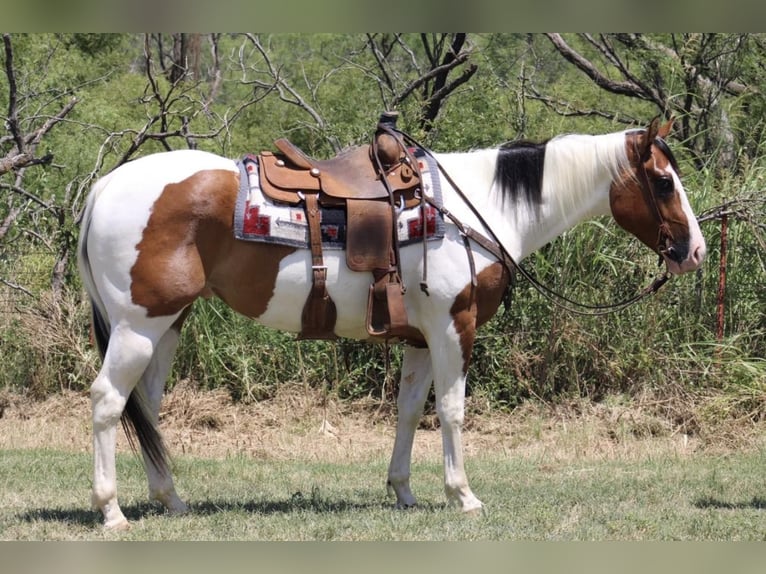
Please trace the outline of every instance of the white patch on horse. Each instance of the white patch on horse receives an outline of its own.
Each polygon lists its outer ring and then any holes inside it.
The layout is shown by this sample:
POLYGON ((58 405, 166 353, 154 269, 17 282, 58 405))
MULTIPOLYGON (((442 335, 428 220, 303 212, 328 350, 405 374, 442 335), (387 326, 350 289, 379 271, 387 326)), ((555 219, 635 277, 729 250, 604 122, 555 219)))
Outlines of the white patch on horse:
POLYGON ((687 218, 689 233, 689 255, 687 259, 679 265, 678 272, 682 273, 695 270, 705 258, 707 253, 705 240, 703 236, 697 219, 690 204, 684 187, 677 173, 668 165, 668 170, 673 179, 676 191, 679 195, 682 209, 687 218))

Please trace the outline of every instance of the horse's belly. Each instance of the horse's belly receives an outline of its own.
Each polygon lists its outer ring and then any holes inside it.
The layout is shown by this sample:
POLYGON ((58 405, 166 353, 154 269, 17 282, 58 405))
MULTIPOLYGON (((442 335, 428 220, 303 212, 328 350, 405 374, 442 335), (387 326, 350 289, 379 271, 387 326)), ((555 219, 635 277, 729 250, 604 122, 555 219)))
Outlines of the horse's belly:
MULTIPOLYGON (((414 245, 401 249, 403 275, 406 288, 404 303, 410 325, 424 333, 431 330, 434 323, 442 321, 441 330, 451 321, 450 312, 457 296, 471 281, 469 262, 464 246, 454 241, 447 240, 432 244, 428 257, 428 295, 419 288, 423 275, 422 245, 414 245)), ((368 339, 366 320, 369 289, 373 281, 372 273, 351 271, 346 264, 345 251, 325 251, 323 258, 327 269, 327 290, 336 307, 337 318, 334 333, 341 338, 368 339)), ((311 288, 312 280, 311 256, 309 250, 298 250, 280 260, 279 269, 272 293, 261 293, 269 298, 265 311, 255 316, 260 323, 273 328, 296 333, 301 331, 301 314, 311 288)), ((477 272, 492 262, 477 254, 475 263, 477 272)))
MULTIPOLYGON (((300 250, 282 260, 274 288, 265 311, 257 319, 259 323, 272 328, 296 333, 301 331, 301 314, 312 285, 312 271, 310 253, 306 250, 300 250)), ((336 307, 337 318, 334 331, 337 336, 346 338, 363 339, 367 338, 365 319, 368 292, 372 274, 352 272, 346 267, 344 252, 324 252, 324 262, 327 267, 327 290, 336 307)))

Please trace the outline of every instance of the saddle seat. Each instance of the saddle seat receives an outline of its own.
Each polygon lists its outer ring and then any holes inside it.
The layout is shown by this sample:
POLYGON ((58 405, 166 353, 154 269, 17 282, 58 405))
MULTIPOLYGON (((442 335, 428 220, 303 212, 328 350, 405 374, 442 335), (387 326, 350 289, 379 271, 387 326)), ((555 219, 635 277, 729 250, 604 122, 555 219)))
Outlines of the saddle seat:
MULTIPOLYGON (((389 200, 389 191, 382 179, 373 154, 373 146, 369 144, 351 148, 330 159, 320 160, 311 158, 286 138, 280 138, 274 142, 280 153, 262 152, 259 158, 262 192, 273 200, 296 205, 302 201, 301 194, 317 193, 320 204, 331 206, 343 205, 347 199, 380 200, 389 200)), ((387 164, 381 162, 389 185, 398 203, 404 200, 407 207, 417 205, 419 199, 414 196, 420 185, 420 177, 404 155, 387 164)))

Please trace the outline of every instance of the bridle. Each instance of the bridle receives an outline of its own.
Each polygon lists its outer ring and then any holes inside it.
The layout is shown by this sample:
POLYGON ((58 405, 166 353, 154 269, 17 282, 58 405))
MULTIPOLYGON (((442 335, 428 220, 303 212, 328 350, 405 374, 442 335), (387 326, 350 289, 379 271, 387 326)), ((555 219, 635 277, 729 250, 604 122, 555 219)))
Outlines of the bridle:
MULTIPOLYGON (((653 192, 651 183, 645 165, 651 156, 651 146, 648 146, 644 154, 639 154, 636 148, 636 155, 638 158, 638 180, 646 203, 650 206, 652 214, 658 226, 657 250, 659 255, 659 260, 658 264, 661 265, 663 260, 663 255, 672 256, 673 252, 672 242, 674 238, 669 226, 662 215, 653 192)), ((657 137, 655 141, 659 143, 664 143, 661 138, 657 137)), ((637 148, 637 142, 633 146, 637 148)))
MULTIPOLYGON (((604 315, 622 310, 657 292, 672 276, 668 271, 657 277, 646 287, 630 298, 614 303, 594 305, 574 301, 542 283, 516 261, 508 252, 484 218, 466 196, 462 190, 428 149, 407 134, 397 130, 403 138, 421 149, 431 157, 444 177, 457 193, 486 230, 490 238, 461 222, 449 211, 424 195, 424 200, 454 224, 463 238, 469 255, 472 278, 471 282, 474 291, 477 284, 472 253, 467 240, 472 240, 491 253, 502 263, 512 278, 516 271, 530 282, 538 292, 559 307, 577 315, 595 316, 604 315)), ((660 211, 656 201, 645 165, 649 158, 639 155, 638 180, 640 185, 659 227, 658 247, 659 263, 662 264, 664 254, 673 249, 668 244, 672 239, 672 234, 660 211), (661 248, 663 240, 667 247, 661 248)), ((509 281, 509 290, 514 282, 509 281)), ((650 153, 651 145, 647 149, 650 153)))

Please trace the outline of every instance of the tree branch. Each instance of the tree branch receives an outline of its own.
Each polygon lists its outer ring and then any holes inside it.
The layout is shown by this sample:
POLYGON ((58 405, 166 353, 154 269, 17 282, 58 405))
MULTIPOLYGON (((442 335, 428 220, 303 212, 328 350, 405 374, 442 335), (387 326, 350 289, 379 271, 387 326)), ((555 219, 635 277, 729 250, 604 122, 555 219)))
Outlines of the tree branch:
POLYGON ((426 82, 438 76, 439 74, 446 73, 464 63, 471 54, 467 52, 462 52, 453 60, 448 63, 444 64, 430 70, 426 73, 421 75, 408 86, 394 99, 394 103, 398 105, 414 91, 420 87, 426 82))
POLYGON ((7 124, 10 131, 16 144, 17 149, 20 154, 24 152, 23 141, 20 131, 18 122, 17 97, 17 88, 13 64, 13 50, 10 34, 4 32, 3 39, 5 54, 5 70, 9 85, 9 99, 7 124))
POLYGON ((603 89, 615 94, 624 95, 644 100, 653 101, 649 94, 644 93, 641 87, 630 81, 621 82, 611 80, 599 72, 590 61, 585 58, 569 46, 559 34, 547 33, 544 35, 549 39, 560 54, 568 61, 573 64, 584 73, 595 83, 603 89))
POLYGON ((625 125, 637 125, 638 119, 617 112, 613 113, 592 109, 579 109, 572 106, 571 103, 558 100, 542 95, 535 87, 530 85, 528 88, 530 92, 529 98, 534 100, 539 101, 559 115, 565 117, 598 117, 618 122, 625 125))
MULTIPOLYGON (((318 111, 313 107, 287 82, 274 65, 267 51, 262 45, 258 36, 251 33, 246 33, 245 36, 254 46, 258 50, 267 66, 270 75, 274 81, 271 85, 266 84, 262 86, 271 89, 276 88, 281 100, 287 103, 297 106, 311 116, 317 127, 321 131, 326 132, 328 127, 324 119, 318 111)), ((332 136, 326 136, 328 140, 335 152, 339 152, 342 148, 336 137, 332 136)))

